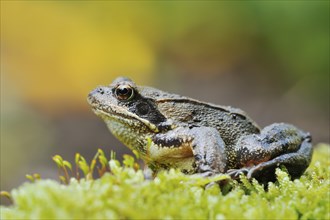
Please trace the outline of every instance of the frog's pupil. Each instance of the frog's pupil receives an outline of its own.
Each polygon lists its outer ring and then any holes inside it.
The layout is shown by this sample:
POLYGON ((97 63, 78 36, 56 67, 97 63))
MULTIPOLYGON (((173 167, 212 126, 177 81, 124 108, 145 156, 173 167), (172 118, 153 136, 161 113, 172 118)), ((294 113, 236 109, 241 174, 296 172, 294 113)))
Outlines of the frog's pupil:
POLYGON ((126 95, 128 93, 128 89, 124 88, 122 89, 118 89, 118 93, 121 95, 126 95))

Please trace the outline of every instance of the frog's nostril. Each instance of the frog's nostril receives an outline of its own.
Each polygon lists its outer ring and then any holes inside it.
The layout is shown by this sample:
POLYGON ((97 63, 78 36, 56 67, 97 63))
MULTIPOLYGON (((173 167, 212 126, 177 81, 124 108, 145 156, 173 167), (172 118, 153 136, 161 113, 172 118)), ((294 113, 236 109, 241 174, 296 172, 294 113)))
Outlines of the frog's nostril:
POLYGON ((97 87, 97 92, 103 95, 104 93, 104 89, 100 87, 98 89, 97 87))

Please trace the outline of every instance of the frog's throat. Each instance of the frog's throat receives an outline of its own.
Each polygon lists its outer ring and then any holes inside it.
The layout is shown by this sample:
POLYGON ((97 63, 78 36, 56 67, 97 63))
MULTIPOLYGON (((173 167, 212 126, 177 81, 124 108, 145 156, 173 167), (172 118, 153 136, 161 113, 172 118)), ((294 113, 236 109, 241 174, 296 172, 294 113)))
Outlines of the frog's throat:
POLYGON ((103 109, 93 108, 94 113, 102 118, 106 118, 106 119, 110 118, 114 120, 121 121, 125 121, 125 119, 128 121, 133 119, 138 121, 142 123, 153 132, 158 133, 159 131, 158 127, 154 124, 149 122, 149 121, 127 111, 124 112, 126 113, 122 113, 122 111, 118 111, 116 108, 112 107, 111 108, 110 112, 102 110, 103 109))

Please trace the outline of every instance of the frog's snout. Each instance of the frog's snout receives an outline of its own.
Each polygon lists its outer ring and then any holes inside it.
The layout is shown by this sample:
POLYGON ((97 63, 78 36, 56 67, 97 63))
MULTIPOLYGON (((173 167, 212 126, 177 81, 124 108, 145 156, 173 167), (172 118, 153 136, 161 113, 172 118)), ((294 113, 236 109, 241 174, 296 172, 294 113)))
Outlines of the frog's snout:
POLYGON ((87 99, 88 103, 92 105, 99 101, 104 99, 111 94, 111 89, 108 87, 102 86, 100 86, 90 92, 87 97, 87 99))

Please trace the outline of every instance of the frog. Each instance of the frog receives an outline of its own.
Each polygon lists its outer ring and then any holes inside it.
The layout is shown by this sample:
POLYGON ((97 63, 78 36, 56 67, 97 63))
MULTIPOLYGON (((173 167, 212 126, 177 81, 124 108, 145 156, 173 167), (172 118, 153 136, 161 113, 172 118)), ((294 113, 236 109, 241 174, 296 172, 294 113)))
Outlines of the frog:
POLYGON ((276 181, 275 169, 284 166, 292 179, 299 178, 305 171, 310 163, 313 151, 311 134, 287 123, 275 123, 267 126, 262 129, 241 109, 204 102, 180 95, 170 93, 151 87, 137 85, 131 79, 124 77, 118 77, 109 86, 99 86, 89 93, 87 99, 94 113, 104 121, 112 134, 131 150, 137 153, 154 172, 161 170, 178 169, 184 173, 206 176, 225 174, 234 179, 239 179, 241 175, 245 175, 250 180, 254 178, 261 182, 276 181))

